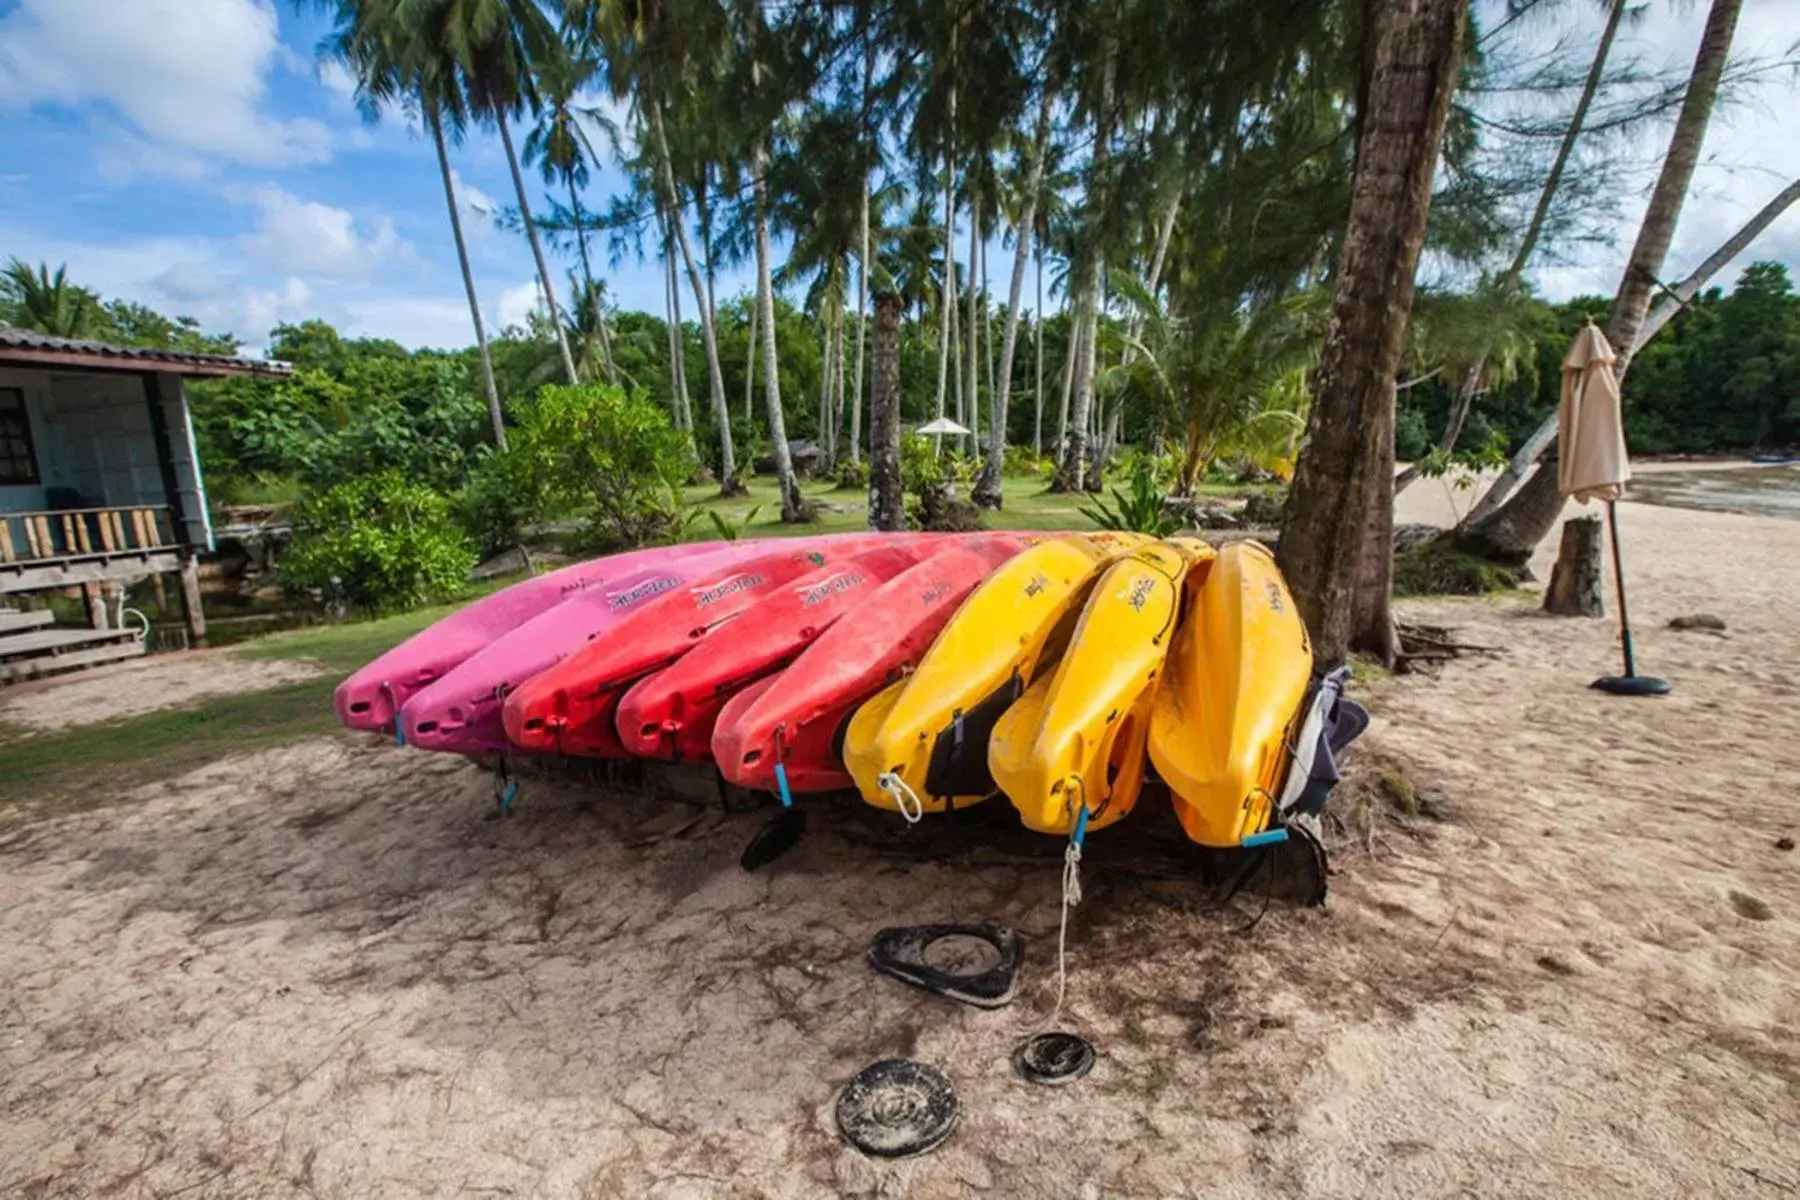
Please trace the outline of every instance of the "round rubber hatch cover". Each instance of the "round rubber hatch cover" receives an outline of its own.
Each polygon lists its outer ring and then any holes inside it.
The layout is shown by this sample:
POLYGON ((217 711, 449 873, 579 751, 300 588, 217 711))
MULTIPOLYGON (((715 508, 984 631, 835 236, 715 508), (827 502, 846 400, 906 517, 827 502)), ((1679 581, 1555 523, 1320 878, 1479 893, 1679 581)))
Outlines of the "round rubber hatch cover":
POLYGON ((835 1111, 840 1132, 850 1144, 867 1154, 880 1157, 899 1158, 928 1152, 942 1143, 955 1127, 960 1106, 949 1080, 933 1066, 909 1060, 893 1059, 878 1061, 863 1070, 840 1091, 835 1111))

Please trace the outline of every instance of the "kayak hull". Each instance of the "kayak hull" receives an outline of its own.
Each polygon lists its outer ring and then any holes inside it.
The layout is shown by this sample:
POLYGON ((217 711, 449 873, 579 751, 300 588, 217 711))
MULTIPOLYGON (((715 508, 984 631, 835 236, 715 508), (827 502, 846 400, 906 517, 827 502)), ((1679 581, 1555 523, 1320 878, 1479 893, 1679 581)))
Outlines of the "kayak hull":
POLYGON ((972 540, 898 573, 857 605, 853 620, 841 620, 824 633, 778 676, 778 689, 767 680, 735 695, 721 712, 713 738, 712 755, 723 775, 735 785, 755 790, 778 791, 775 766, 781 762, 790 793, 835 792, 855 785, 841 761, 844 727, 859 706, 884 687, 910 673, 968 594, 1031 539, 1021 536, 1002 535, 972 540))
POLYGON ((616 731, 616 713, 622 696, 642 679, 671 665, 766 596, 795 578, 880 541, 883 535, 858 534, 743 544, 741 556, 690 576, 682 585, 582 641, 564 660, 542 672, 508 696, 501 717, 509 743, 526 752, 604 758, 629 756, 616 731))
POLYGON ((718 547, 722 542, 700 545, 652 548, 580 562, 512 584, 450 614, 353 673, 334 692, 334 711, 349 728, 393 732, 397 715, 407 701, 501 637, 535 617, 591 589, 607 587, 608 582, 718 547))
POLYGON ((628 752, 640 757, 687 762, 711 760, 714 730, 726 702, 742 688, 784 668, 843 616, 859 607, 888 580, 942 549, 942 538, 931 535, 887 537, 881 545, 852 553, 769 591, 732 624, 731 634, 639 681, 620 699, 616 720, 617 736, 628 752))
POLYGON ((406 743, 422 749, 465 754, 505 754, 515 749, 507 740, 502 713, 505 699, 514 690, 633 613, 680 586, 695 573, 713 573, 749 554, 747 548, 714 544, 612 580, 608 585, 586 589, 502 636, 411 698, 401 709, 401 727, 406 743))
POLYGON ((1286 744, 1311 680, 1313 657, 1304 624, 1272 555, 1258 543, 1240 541, 1222 549, 1206 573, 1191 573, 1186 583, 1187 613, 1177 634, 1151 710, 1148 746, 1150 760, 1170 789, 1178 817, 1190 840, 1211 847, 1232 847, 1269 826, 1289 756, 1286 744))
POLYGON ((944 628, 910 677, 889 687, 863 705, 852 718, 845 737, 844 761, 866 803, 895 811, 916 802, 895 797, 909 793, 924 811, 940 811, 979 802, 995 790, 987 766, 987 736, 1001 715, 1031 683, 1043 664, 1053 664, 1066 646, 1087 592, 1103 568, 1112 560, 1147 539, 1068 537, 1054 538, 1022 550, 973 590, 944 628))
POLYGON ((1192 571, 1204 572, 1215 554, 1210 546, 1193 539, 1174 539, 1138 550, 1107 567, 1092 590, 1068 648, 1054 670, 1040 677, 998 721, 988 747, 989 770, 1028 828, 1044 833, 1069 834, 1081 807, 1088 810, 1088 829, 1102 828, 1124 818, 1135 804, 1144 779, 1148 725, 1156 684, 1177 628, 1184 578, 1192 571))

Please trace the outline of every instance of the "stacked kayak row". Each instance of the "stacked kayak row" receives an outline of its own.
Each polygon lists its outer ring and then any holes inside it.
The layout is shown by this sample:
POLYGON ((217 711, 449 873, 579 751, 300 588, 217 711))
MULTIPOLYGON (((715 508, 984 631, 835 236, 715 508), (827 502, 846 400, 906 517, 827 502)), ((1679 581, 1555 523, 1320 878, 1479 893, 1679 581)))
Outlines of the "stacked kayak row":
POLYGON ((411 746, 477 756, 543 755, 713 764, 732 784, 781 796, 851 791, 912 821, 1005 794, 1029 829, 1072 836, 1119 821, 1131 811, 1154 764, 1192 841, 1227 848, 1274 836, 1323 796, 1313 777, 1335 778, 1312 746, 1338 748, 1360 728, 1334 679, 1315 682, 1307 634, 1271 555, 1255 542, 1215 549, 1200 540, 1100 534, 850 535, 721 543, 641 551, 580 564, 512 586, 450 616, 352 675, 336 693, 337 715, 351 727, 384 730, 411 746))

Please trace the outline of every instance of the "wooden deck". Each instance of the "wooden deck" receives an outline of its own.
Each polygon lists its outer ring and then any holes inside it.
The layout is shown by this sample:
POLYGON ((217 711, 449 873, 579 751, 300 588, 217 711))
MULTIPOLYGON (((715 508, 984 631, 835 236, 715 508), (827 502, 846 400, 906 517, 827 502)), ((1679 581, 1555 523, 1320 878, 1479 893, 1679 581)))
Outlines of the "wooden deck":
MULTIPOLYGON (((14 682, 62 671, 141 656, 145 651, 144 644, 129 631, 116 629, 100 630, 40 627, 0 634, 0 683, 14 682)), ((15 614, 34 617, 39 614, 15 614)))

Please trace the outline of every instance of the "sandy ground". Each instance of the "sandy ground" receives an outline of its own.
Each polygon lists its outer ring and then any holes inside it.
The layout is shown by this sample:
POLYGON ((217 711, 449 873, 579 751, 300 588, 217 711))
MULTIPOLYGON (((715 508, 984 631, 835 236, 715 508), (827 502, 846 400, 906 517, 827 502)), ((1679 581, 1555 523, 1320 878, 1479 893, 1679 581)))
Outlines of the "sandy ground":
POLYGON ((73 675, 20 684, 0 690, 0 726, 13 726, 35 731, 52 730, 137 716, 164 709, 187 707, 204 699, 272 688, 309 679, 321 672, 315 664, 290 660, 261 661, 240 659, 220 652, 197 652, 153 657, 73 675))
POLYGON ((827 819, 776 869, 748 876, 734 860, 760 819, 530 783, 513 818, 488 822, 489 780, 468 764, 343 736, 227 761, 96 812, 16 829, 0 842, 0 1195, 9 1196, 1169 1196, 1774 1196, 1800 1188, 1800 880, 1777 839, 1798 835, 1800 522, 1625 505, 1641 660, 1676 685, 1666 701, 1610 699, 1585 687, 1616 662, 1610 623, 1541 619, 1520 601, 1406 605, 1499 652, 1380 684, 1356 776, 1340 791, 1332 899, 1322 912, 1264 905, 1255 894, 1214 909, 1195 880, 1139 853, 1137 819, 1092 840, 1085 901, 1072 922, 1070 1017, 1101 1049, 1094 1075, 1069 1089, 1038 1089, 1010 1077, 1008 1053, 1052 1006, 1058 848, 960 831, 877 838, 866 820, 827 819), (888 923, 954 919, 1008 921, 1026 936, 1027 982, 1012 1009, 976 1012, 871 974, 862 957, 873 932, 888 923), (942 1066, 962 1096, 962 1123, 944 1148, 918 1161, 876 1164, 843 1147, 830 1124, 835 1089, 867 1062, 899 1054, 942 1066), (1728 637, 1665 631, 1666 619, 1702 609, 1726 619, 1728 637), (1379 778, 1404 769, 1420 790, 1416 817, 1382 797, 1379 778))

